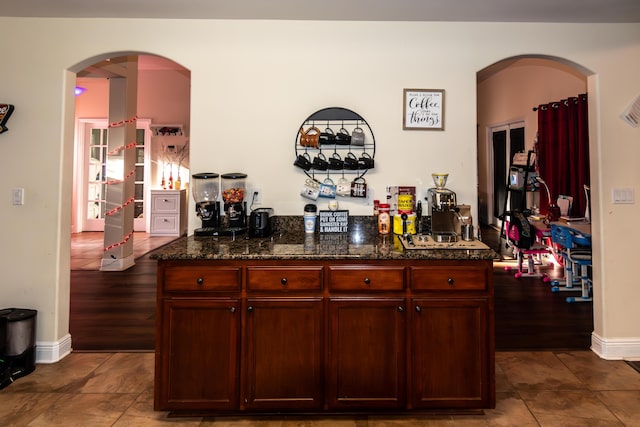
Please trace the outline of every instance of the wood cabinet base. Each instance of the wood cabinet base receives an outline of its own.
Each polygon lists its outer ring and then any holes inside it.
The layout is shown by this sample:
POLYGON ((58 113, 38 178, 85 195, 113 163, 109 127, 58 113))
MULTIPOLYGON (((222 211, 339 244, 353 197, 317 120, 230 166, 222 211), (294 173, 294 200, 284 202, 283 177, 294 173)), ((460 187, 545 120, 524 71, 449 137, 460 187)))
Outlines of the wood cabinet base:
POLYGON ((495 407, 492 261, 462 260, 457 261, 395 260, 386 261, 312 260, 264 260, 248 261, 160 260, 158 266, 156 369, 155 374, 155 409, 178 415, 205 415, 324 414, 481 413, 483 409, 495 407))

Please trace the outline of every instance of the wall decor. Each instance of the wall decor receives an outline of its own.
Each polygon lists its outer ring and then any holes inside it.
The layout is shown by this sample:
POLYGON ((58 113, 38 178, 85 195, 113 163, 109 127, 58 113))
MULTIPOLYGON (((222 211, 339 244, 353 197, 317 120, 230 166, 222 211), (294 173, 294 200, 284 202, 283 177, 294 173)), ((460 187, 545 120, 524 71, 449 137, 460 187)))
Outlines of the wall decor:
POLYGON ((14 106, 9 104, 0 104, 0 134, 8 130, 8 129, 5 125, 8 120, 10 117, 14 109, 14 106))
POLYGON ((444 90, 440 89, 404 89, 403 94, 403 130, 444 130, 444 90))

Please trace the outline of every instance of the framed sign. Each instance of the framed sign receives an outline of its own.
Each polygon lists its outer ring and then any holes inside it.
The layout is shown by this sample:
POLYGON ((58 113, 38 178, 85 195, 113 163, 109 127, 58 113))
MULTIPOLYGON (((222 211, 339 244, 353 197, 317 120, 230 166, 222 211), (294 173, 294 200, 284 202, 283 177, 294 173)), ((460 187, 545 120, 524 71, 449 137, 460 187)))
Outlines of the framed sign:
POLYGON ((404 89, 403 98, 404 102, 403 109, 403 130, 444 130, 444 90, 438 89, 404 89))

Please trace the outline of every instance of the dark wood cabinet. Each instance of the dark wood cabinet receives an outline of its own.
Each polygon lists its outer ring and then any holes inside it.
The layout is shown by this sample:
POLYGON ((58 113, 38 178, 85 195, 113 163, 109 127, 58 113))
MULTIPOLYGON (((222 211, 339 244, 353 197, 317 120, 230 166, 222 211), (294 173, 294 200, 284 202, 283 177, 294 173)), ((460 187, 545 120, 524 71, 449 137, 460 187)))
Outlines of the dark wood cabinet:
POLYGON ((412 326, 412 375, 413 383, 412 403, 414 408, 437 408, 441 407, 456 408, 483 408, 490 400, 490 388, 488 379, 488 340, 487 303, 485 299, 435 299, 417 298, 412 300, 413 317, 412 326))
POLYGON ((329 302, 330 334, 330 343, 329 378, 327 390, 328 404, 330 409, 397 408, 403 408, 405 401, 405 358, 406 352, 405 339, 406 323, 405 300, 401 298, 371 298, 345 299, 335 298, 329 302))
POLYGON ((322 298, 291 298, 283 299, 261 298, 248 298, 246 312, 244 396, 244 405, 247 409, 300 410, 321 410, 323 403, 323 350, 322 331, 323 307, 322 298))
POLYGON ((235 414, 277 412, 398 412, 495 408, 492 262, 488 260, 441 260, 399 259, 315 259, 304 260, 158 260, 158 274, 155 409, 186 413, 235 414))
POLYGON ((176 299, 162 302, 162 324, 163 324, 159 357, 159 363, 156 375, 161 377, 164 386, 156 390, 156 409, 223 410, 230 410, 238 408, 239 343, 240 323, 239 300, 222 300, 206 299, 200 300, 176 299))

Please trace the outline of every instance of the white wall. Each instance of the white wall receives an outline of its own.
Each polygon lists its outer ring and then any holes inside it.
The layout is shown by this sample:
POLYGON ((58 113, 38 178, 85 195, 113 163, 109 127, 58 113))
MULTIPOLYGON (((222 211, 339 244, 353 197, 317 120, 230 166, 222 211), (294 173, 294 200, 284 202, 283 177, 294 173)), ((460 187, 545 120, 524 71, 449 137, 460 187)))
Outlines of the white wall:
MULTIPOLYGON (((613 186, 636 187, 639 182, 640 134, 617 117, 640 90, 640 26, 632 25, 457 23, 316 22, 256 21, 57 19, 0 19, 0 26, 15 42, 4 46, 0 79, 3 83, 2 101, 17 105, 7 133, 0 136, 3 149, 0 211, 5 224, 1 240, 6 246, 0 265, 4 274, 0 295, 5 306, 22 306, 39 309, 38 341, 52 343, 63 341, 68 329, 70 197, 73 132, 73 73, 100 59, 131 51, 164 55, 191 70, 191 171, 245 171, 263 190, 264 204, 274 207, 277 214, 300 214, 305 201, 297 194, 304 177, 293 165, 295 132, 310 113, 327 106, 342 106, 360 113, 368 122, 376 136, 376 168, 366 180, 379 196, 390 183, 429 187, 433 170, 450 172, 449 187, 456 191, 460 202, 472 204, 475 216, 477 189, 476 152, 476 72, 504 58, 531 53, 566 58, 596 73, 589 82, 592 110, 592 166, 596 253, 596 337, 609 357, 618 356, 610 350, 614 343, 627 354, 634 351, 639 355, 640 328, 636 308, 640 293, 634 279, 635 251, 640 232, 630 226, 638 216, 638 205, 611 205, 609 194, 613 186), (445 131, 402 131, 402 88, 445 88, 445 131), (11 188, 25 187, 26 205, 11 207, 11 188)), ((343 204, 354 214, 369 214, 372 208, 356 201, 343 204)), ((198 224, 191 213, 190 230, 198 224)))

